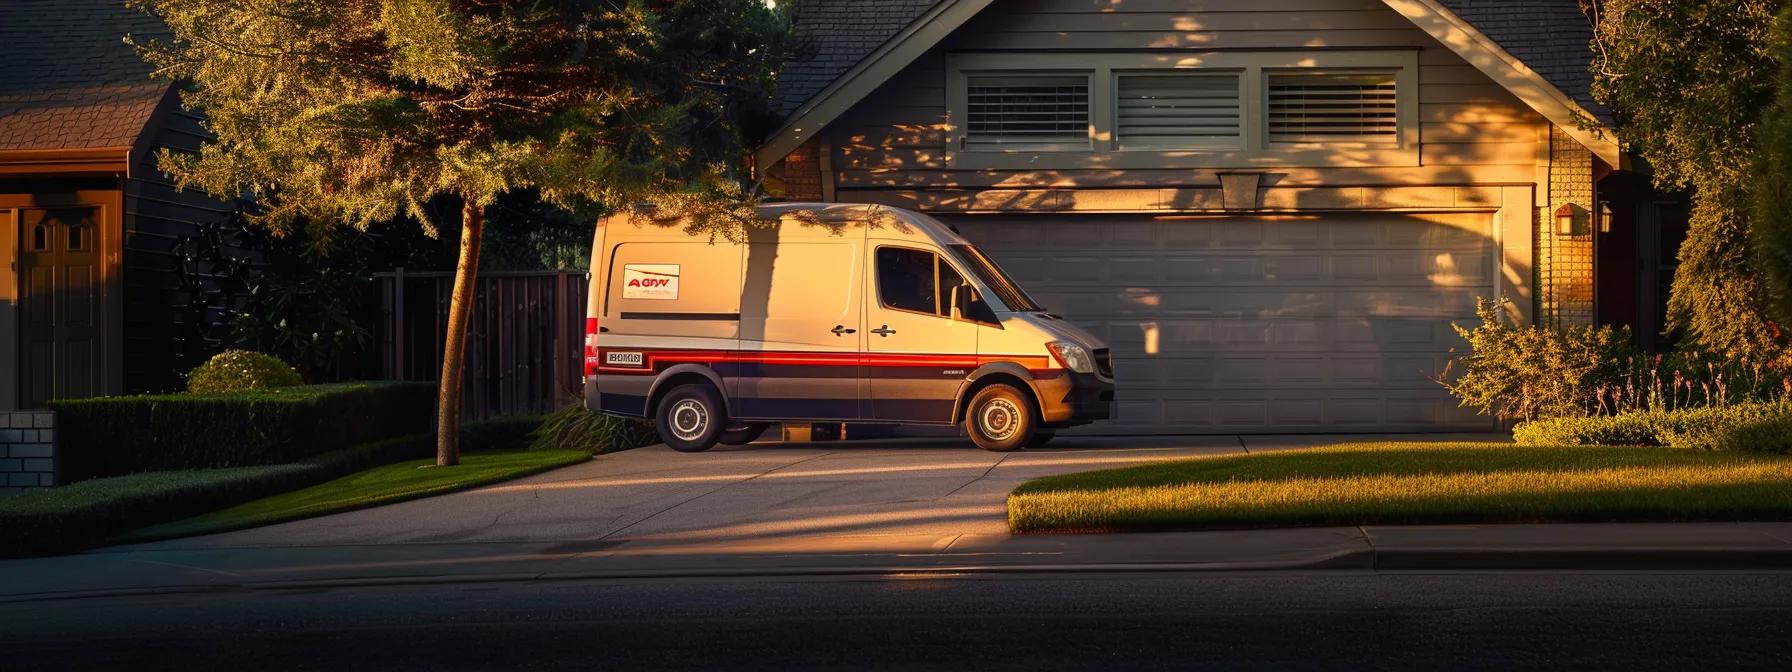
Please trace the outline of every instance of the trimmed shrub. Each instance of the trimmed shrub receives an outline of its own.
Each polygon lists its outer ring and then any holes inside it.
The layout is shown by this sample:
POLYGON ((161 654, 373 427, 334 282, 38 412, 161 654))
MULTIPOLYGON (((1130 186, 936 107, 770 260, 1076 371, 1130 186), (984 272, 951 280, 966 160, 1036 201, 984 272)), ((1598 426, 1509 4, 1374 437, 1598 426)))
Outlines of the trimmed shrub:
POLYGON ((547 416, 541 421, 530 449, 541 450, 587 450, 594 454, 599 454, 636 448, 659 442, 656 433, 644 422, 625 419, 588 411, 582 403, 572 403, 547 416))
MULTIPOLYGON (((435 455, 435 439, 433 431, 396 437, 318 455, 294 463, 245 467, 154 472, 95 479, 56 488, 32 491, 11 497, 0 497, 0 556, 36 555, 74 551, 97 546, 131 530, 199 515, 327 481, 378 466, 435 455)), ((538 423, 524 418, 472 422, 462 427, 462 446, 468 453, 517 449, 538 423)))
POLYGON ((1792 453, 1792 414, 1740 422, 1730 427, 1717 437, 1713 449, 1726 450, 1781 454, 1792 453))
POLYGON ((227 350, 214 356, 187 374, 188 391, 196 393, 215 393, 249 391, 303 385, 303 380, 299 374, 279 359, 269 355, 245 350, 227 350))
POLYGON ((63 479, 67 482, 150 471, 247 466, 294 462, 310 456, 383 439, 431 431, 435 385, 416 382, 371 382, 294 387, 236 393, 147 395, 53 401, 50 405, 58 414, 63 479))
POLYGON ((1781 421, 1792 418, 1792 404, 1768 403, 1699 408, 1670 411, 1642 411, 1606 416, 1540 419, 1519 424, 1513 430, 1514 440, 1523 445, 1556 446, 1599 445, 1664 446, 1679 448, 1719 449, 1744 445, 1744 439, 1726 439, 1737 428, 1763 421, 1781 421))

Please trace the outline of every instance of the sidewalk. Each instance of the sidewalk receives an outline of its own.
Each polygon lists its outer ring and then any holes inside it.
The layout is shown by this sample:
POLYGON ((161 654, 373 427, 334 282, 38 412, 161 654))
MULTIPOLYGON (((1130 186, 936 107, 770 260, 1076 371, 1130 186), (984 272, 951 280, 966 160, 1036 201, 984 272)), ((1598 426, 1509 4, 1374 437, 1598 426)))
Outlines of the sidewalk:
POLYGON ((1792 569, 1792 523, 1664 523, 1310 528, 1141 534, 1015 536, 995 534, 788 537, 718 542, 629 539, 592 542, 516 542, 182 549, 125 546, 72 556, 0 561, 0 602, 124 595, 364 585, 750 575, 1108 572, 1168 571, 1557 569, 1561 570, 1792 569))

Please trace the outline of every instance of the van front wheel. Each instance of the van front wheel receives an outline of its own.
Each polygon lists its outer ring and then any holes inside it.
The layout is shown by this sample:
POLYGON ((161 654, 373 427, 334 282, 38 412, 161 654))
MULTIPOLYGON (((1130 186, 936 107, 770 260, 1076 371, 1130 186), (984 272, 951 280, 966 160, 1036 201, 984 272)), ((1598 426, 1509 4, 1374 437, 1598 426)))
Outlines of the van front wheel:
POLYGON ((682 452, 700 452, 708 450, 718 442, 727 422, 719 396, 709 385, 685 384, 672 389, 661 401, 656 412, 656 426, 661 440, 675 450, 682 452))
POLYGON ((968 404, 964 424, 965 431, 976 445, 986 450, 1000 452, 1013 451, 1026 445, 1036 431, 1037 423, 1029 399, 1011 385, 995 384, 979 390, 968 404))

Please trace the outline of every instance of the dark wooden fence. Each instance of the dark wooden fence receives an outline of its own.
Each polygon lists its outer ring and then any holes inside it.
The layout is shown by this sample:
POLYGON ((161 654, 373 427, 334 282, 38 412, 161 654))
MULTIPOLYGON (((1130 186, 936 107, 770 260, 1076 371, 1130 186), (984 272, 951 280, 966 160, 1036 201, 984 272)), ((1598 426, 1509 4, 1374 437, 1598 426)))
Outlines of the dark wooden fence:
MULTIPOLYGON (((463 419, 470 420, 502 415, 546 413, 577 397, 582 383, 582 338, 588 281, 581 271, 487 272, 478 277, 466 348, 463 381, 463 419)), ((384 378, 438 381, 453 278, 452 272, 408 272, 377 273, 382 315, 377 333, 384 378)))

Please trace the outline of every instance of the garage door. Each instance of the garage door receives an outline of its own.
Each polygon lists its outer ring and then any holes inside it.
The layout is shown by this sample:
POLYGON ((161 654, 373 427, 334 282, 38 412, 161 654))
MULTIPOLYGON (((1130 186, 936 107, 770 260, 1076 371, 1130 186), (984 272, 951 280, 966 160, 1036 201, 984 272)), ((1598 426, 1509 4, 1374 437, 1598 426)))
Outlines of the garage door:
POLYGON ((1117 216, 961 216, 948 221, 995 258, 1045 306, 1101 335, 1113 347, 1118 384, 1117 419, 1085 430, 1097 433, 1304 432, 1380 432, 1488 429, 1492 423, 1463 410, 1432 381, 1460 341, 1449 324, 1473 322, 1474 298, 1490 294, 1494 279, 1490 214, 1406 215, 1379 214, 1276 218, 1160 218, 1117 216))

